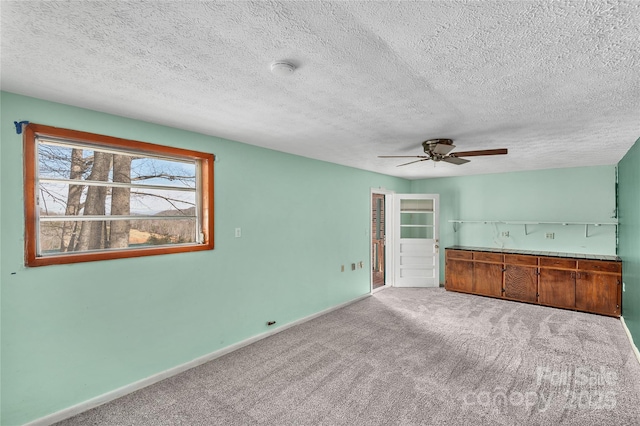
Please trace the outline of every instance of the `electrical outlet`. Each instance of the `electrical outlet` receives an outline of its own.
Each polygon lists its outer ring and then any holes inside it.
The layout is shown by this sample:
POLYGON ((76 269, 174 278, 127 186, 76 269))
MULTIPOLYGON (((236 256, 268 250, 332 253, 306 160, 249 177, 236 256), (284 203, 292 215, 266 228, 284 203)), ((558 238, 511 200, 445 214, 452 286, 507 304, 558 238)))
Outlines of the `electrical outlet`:
POLYGON ((241 228, 235 228, 235 236, 236 238, 240 238, 241 236, 241 228))
POLYGON ((509 237, 509 231, 502 231, 501 235, 503 236, 501 237, 509 237))
POLYGON ((546 239, 554 239, 554 233, 546 233, 545 236, 546 239))
POLYGON ((356 270, 356 264, 354 263, 351 264, 351 269, 352 271, 356 270))
POLYGON ((622 291, 625 292, 626 290, 626 286, 624 281, 623 280, 622 287, 622 291))
POLYGON ((344 272, 345 270, 345 266, 343 265, 341 265, 341 272, 344 272))

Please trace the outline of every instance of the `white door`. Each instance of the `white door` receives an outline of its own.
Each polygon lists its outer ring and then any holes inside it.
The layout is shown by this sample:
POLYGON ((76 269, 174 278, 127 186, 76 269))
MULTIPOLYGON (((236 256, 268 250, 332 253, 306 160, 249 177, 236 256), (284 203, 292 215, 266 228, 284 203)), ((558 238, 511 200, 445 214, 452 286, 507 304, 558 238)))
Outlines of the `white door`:
POLYGON ((439 194, 395 194, 395 279, 394 285, 398 287, 439 287, 439 239, 438 220, 439 194))

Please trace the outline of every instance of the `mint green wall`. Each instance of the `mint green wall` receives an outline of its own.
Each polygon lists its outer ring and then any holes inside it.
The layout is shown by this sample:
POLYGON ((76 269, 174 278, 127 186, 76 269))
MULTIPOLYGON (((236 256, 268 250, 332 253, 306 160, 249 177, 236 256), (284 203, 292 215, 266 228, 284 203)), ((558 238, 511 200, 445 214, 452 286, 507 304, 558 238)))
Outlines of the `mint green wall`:
POLYGON ((39 418, 266 331, 268 319, 282 325, 369 292, 369 204, 371 187, 384 187, 400 192, 409 192, 411 182, 202 135, 2 92, 1 161, 1 222, 2 424, 13 425, 39 418), (16 135, 12 122, 21 120, 216 153, 221 161, 215 165, 215 251, 31 268, 23 267, 23 216, 21 136, 16 135), (340 265, 364 261, 364 269, 340 272, 340 265), (235 227, 242 227, 242 238, 234 238, 235 227))
MULTIPOLYGON (((440 226, 441 248, 455 245, 564 252, 603 254, 616 254, 615 226, 589 227, 589 238, 585 238, 585 226, 539 225, 529 225, 526 236, 523 225, 461 224, 455 233, 449 220, 528 221, 561 222, 565 221, 586 222, 615 222, 615 166, 590 167, 570 168, 418 180, 412 182, 412 193, 440 193, 440 226), (555 239, 544 239, 547 232, 555 233, 555 239), (502 237, 502 231, 509 231, 509 237, 502 237)), ((444 255, 441 255, 441 282, 444 282, 444 255)))
POLYGON ((622 313, 626 323, 633 337, 635 345, 640 347, 640 138, 625 156, 618 165, 620 234, 619 245, 619 254, 623 261, 623 273, 624 291, 622 296, 623 308, 622 313))

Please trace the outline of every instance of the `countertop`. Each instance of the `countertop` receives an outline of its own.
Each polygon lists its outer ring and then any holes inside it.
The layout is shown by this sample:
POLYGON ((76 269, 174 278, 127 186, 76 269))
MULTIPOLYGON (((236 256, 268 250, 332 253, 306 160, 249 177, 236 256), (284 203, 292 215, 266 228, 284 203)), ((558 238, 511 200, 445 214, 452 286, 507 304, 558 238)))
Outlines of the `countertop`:
POLYGON ((592 260, 615 261, 621 261, 620 257, 613 255, 590 254, 578 253, 568 253, 544 251, 524 250, 500 248, 474 247, 461 246, 450 246, 445 249, 484 252, 507 254, 513 254, 537 256, 554 257, 571 258, 575 259, 592 260))

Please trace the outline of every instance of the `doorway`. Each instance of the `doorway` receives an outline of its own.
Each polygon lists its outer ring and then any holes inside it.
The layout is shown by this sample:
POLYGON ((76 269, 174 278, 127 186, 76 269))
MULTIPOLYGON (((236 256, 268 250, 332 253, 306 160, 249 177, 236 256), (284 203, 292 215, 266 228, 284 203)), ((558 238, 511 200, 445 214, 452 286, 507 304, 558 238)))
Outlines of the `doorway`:
POLYGON ((394 254, 395 262, 395 269, 394 286, 401 287, 439 287, 439 194, 396 194, 394 198, 395 232, 394 236, 395 246, 394 254))
POLYGON ((371 261, 372 269, 372 290, 375 290, 385 285, 386 263, 385 254, 386 238, 385 233, 386 229, 385 218, 385 194, 374 193, 372 196, 372 209, 371 214, 372 218, 371 233, 371 249, 372 257, 371 261))
POLYGON ((376 291, 391 285, 393 278, 393 251, 391 234, 393 213, 393 196, 394 192, 380 188, 371 190, 371 226, 370 230, 371 274, 371 292, 376 291))

